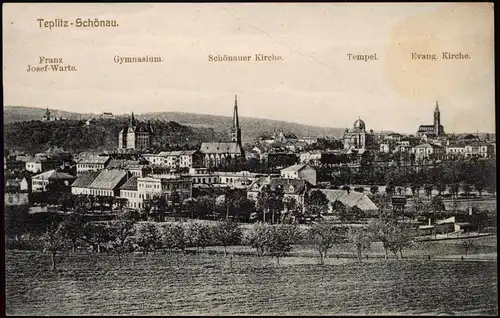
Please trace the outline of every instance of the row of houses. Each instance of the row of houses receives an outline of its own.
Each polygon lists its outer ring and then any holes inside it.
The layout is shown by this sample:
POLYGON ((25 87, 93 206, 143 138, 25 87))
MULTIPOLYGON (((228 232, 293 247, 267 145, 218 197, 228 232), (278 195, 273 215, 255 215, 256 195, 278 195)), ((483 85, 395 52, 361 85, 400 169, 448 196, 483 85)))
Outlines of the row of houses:
POLYGON ((497 154, 495 144, 483 142, 474 142, 469 144, 457 143, 450 143, 443 145, 437 143, 429 142, 424 143, 411 147, 408 141, 398 141, 393 144, 385 142, 380 144, 380 151, 386 153, 400 153, 407 152, 405 153, 415 154, 415 159, 418 161, 432 157, 440 159, 449 158, 466 158, 477 157, 490 158, 497 154))

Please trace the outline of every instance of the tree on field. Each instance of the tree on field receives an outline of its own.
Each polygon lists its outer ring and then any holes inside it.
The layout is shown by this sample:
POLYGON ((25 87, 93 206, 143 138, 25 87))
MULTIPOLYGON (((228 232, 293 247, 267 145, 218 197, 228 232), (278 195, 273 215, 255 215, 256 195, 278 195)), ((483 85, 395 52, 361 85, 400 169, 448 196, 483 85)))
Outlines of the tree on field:
POLYGON ((239 227, 237 223, 229 220, 225 220, 212 227, 212 233, 214 241, 223 246, 224 248, 224 255, 227 255, 227 246, 239 244, 241 242, 242 234, 241 228, 239 227))
POLYGON ((195 246, 198 251, 199 247, 204 248, 212 243, 212 235, 211 226, 205 223, 199 222, 189 222, 184 224, 188 226, 186 228, 187 232, 186 235, 189 239, 189 245, 195 246))
POLYGON ((137 245, 143 248, 143 254, 148 254, 151 249, 155 254, 157 249, 161 246, 161 238, 160 233, 157 227, 154 223, 146 223, 139 223, 135 231, 136 241, 137 245))
POLYGON ((389 253, 391 235, 393 230, 393 223, 387 220, 379 218, 369 225, 370 234, 374 242, 378 241, 382 242, 385 254, 385 260, 389 259, 388 258, 388 251, 389 253))
POLYGON ((343 242, 343 234, 339 227, 333 225, 333 224, 322 222, 318 222, 309 229, 307 233, 307 242, 320 253, 320 265, 323 265, 328 251, 334 247, 332 246, 339 244, 343 242))
POLYGON ((165 224, 162 229, 162 242, 163 246, 167 248, 181 251, 185 254, 186 247, 190 244, 189 239, 186 234, 186 228, 182 224, 176 223, 178 224, 165 224))
POLYGON ((247 231, 245 233, 243 240, 245 245, 249 245, 255 248, 258 256, 260 257, 264 254, 267 244, 267 240, 269 239, 269 235, 271 227, 266 223, 258 222, 253 224, 251 228, 247 231))
POLYGON ((135 223, 129 220, 117 220, 110 224, 109 229, 110 234, 109 243, 110 246, 119 256, 124 253, 132 250, 132 246, 131 239, 134 233, 133 227, 135 223))
POLYGON ((64 246, 64 237, 62 234, 62 229, 61 224, 62 220, 62 216, 56 213, 46 212, 41 220, 41 226, 44 232, 42 238, 45 244, 44 251, 50 252, 51 256, 52 267, 52 271, 56 271, 56 256, 57 252, 64 246))
POLYGON ((377 192, 378 194, 379 189, 377 185, 372 185, 370 188, 370 191, 374 196, 377 192))
POLYGON ((84 231, 83 240, 91 244, 93 251, 97 250, 97 254, 101 252, 101 248, 108 242, 110 237, 109 234, 109 229, 106 223, 100 222, 87 222, 84 227, 84 231))
POLYGON ((351 189, 349 186, 346 185, 342 187, 341 190, 344 190, 348 192, 346 193, 350 193, 351 189))
POLYGON ((351 227, 347 233, 347 237, 348 241, 354 245, 356 249, 357 258, 360 263, 362 260, 362 252, 370 248, 372 239, 370 232, 367 229, 351 227))
POLYGON ((267 241, 266 247, 270 254, 277 259, 277 263, 279 266, 279 258, 286 256, 288 252, 292 251, 292 245, 295 244, 301 240, 301 234, 299 228, 295 225, 288 225, 280 224, 272 227, 269 233, 269 237, 267 241))
POLYGON ((74 211, 71 215, 66 216, 61 224, 61 233, 63 237, 71 242, 72 250, 74 252, 76 252, 77 246, 78 241, 82 239, 84 234, 85 225, 86 223, 82 215, 74 211))
POLYGON ((389 248, 393 253, 398 260, 398 251, 402 260, 403 256, 403 249, 407 248, 412 247, 415 235, 416 229, 411 226, 411 225, 400 222, 394 224, 391 226, 389 236, 389 248))
POLYGON ((465 257, 467 257, 469 252, 476 246, 475 241, 472 239, 464 239, 461 243, 462 248, 463 248, 465 253, 465 257))
POLYGON ((11 237, 18 241, 19 241, 20 236, 27 232, 28 228, 30 215, 29 212, 29 207, 17 206, 5 205, 5 233, 7 237, 11 237))

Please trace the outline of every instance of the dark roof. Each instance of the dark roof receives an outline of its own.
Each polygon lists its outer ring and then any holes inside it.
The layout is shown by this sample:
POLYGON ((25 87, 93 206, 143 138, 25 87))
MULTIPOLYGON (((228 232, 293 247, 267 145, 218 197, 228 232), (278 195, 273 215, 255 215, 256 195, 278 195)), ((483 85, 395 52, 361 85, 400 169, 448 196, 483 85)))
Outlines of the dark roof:
POLYGON ((105 189, 110 190, 115 189, 120 182, 127 177, 128 173, 127 171, 119 170, 105 170, 101 171, 94 181, 90 184, 90 188, 105 189))
POLYGON ((129 166, 135 165, 139 165, 144 161, 139 160, 121 159, 111 159, 111 160, 107 166, 105 167, 108 169, 128 169, 129 166))
POLYGON ((138 185, 137 181, 138 181, 137 177, 134 176, 132 177, 120 187, 120 190, 132 190, 136 191, 138 189, 138 185))
POLYGON ((55 170, 50 170, 34 176, 33 175, 32 179, 39 180, 45 179, 46 180, 66 180, 75 179, 76 177, 72 175, 63 172, 59 172, 55 170))
POLYGON ((232 142, 220 142, 218 143, 202 143, 200 148, 200 152, 203 153, 218 153, 222 154, 226 153, 233 154, 241 154, 241 150, 238 143, 232 142))
POLYGON ((81 173, 71 186, 74 187, 86 188, 89 187, 99 174, 101 172, 95 171, 87 171, 82 173, 81 173))
POLYGON ((110 158, 110 156, 90 155, 86 155, 79 159, 78 162, 80 164, 86 163, 91 164, 105 164, 110 158))

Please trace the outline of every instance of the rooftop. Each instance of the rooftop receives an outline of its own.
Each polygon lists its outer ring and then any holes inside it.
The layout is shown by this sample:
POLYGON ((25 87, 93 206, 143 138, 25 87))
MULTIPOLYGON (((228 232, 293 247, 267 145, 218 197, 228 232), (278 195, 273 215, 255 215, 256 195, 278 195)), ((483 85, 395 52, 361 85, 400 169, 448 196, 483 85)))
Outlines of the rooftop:
POLYGON ((331 189, 320 189, 320 191, 324 193, 328 200, 332 203, 336 201, 340 201, 345 205, 351 207, 356 206, 364 211, 374 210, 378 210, 378 208, 371 200, 366 194, 354 191, 341 190, 331 189))
POLYGON ((71 186, 74 187, 86 188, 90 186, 92 182, 96 179, 100 172, 96 171, 88 171, 81 173, 71 186))
POLYGON ((115 189, 122 180, 127 177, 128 173, 127 171, 119 170, 102 170, 99 174, 94 181, 90 184, 90 188, 100 189, 104 189, 108 190, 115 189))
POLYGON ((64 180, 75 179, 76 177, 72 175, 63 172, 59 172, 55 170, 50 170, 34 176, 33 175, 32 180, 64 180))
POLYGON ((218 143, 202 143, 200 147, 200 152, 205 153, 224 153, 237 154, 241 154, 241 150, 238 144, 234 142, 220 142, 218 143))
POLYGON ((134 176, 135 177, 132 177, 120 187, 120 190, 131 190, 136 191, 138 188, 138 183, 137 185, 138 178, 134 176))

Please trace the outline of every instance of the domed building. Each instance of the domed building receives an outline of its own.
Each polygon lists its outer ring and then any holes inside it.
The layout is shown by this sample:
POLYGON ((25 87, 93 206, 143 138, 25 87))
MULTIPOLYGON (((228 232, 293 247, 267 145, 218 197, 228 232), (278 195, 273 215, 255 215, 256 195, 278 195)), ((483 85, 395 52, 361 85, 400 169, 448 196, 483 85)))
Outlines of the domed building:
POLYGON ((369 143, 371 142, 372 138, 372 130, 368 134, 366 131, 366 127, 365 123, 362 119, 358 118, 359 119, 354 122, 352 130, 346 129, 344 133, 343 138, 344 149, 351 150, 355 150, 359 151, 360 150, 364 151, 369 143))

